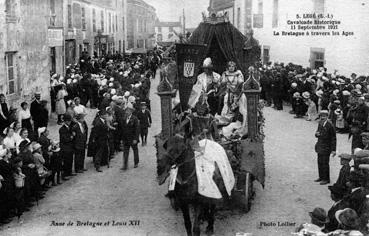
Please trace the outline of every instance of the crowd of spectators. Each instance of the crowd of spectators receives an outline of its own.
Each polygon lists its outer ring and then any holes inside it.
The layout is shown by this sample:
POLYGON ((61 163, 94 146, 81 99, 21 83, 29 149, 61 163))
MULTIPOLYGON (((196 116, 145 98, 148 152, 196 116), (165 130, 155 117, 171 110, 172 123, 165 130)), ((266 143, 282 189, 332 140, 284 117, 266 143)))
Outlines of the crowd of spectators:
POLYGON ((141 136, 143 146, 147 141, 147 129, 151 125, 149 92, 151 82, 161 61, 160 56, 155 50, 146 54, 140 55, 123 56, 118 54, 100 57, 89 57, 86 52, 81 55, 79 62, 73 65, 68 65, 64 75, 56 74, 51 75, 50 107, 47 100, 41 100, 41 92, 36 91, 32 103, 22 102, 19 109, 8 106, 5 95, 0 94, 0 129, 3 135, 0 135, 0 224, 8 223, 15 216, 20 217, 24 211, 29 211, 32 206, 45 196, 46 191, 51 187, 61 184, 69 178, 85 171, 85 159, 88 140, 90 143, 87 154, 95 160, 97 155, 95 145, 99 137, 94 126, 101 116, 109 117, 104 124, 106 124, 108 133, 107 140, 110 152, 105 153, 106 159, 101 164, 107 164, 114 154, 127 146, 122 141, 123 133, 128 131, 122 129, 120 119, 126 118, 126 113, 134 113, 143 124, 138 131, 141 136), (59 140, 52 140, 49 136, 49 129, 57 129, 56 125, 48 128, 50 113, 57 113, 57 122, 59 126, 59 140), (95 108, 99 110, 91 128, 91 134, 88 136, 89 126, 84 119, 90 109, 92 113, 95 108))
POLYGON ((330 74, 325 67, 315 69, 305 68, 299 65, 278 63, 270 64, 259 68, 262 91, 261 97, 267 106, 271 106, 278 110, 283 110, 283 105, 286 101, 293 108, 289 111, 297 119, 304 118, 308 121, 319 120, 319 115, 327 111, 329 121, 334 125, 335 132, 348 134, 352 141, 351 150, 338 156, 342 166, 337 180, 332 185, 328 186, 334 203, 331 208, 327 211, 319 207, 310 212, 311 222, 304 224, 296 230, 296 235, 368 235, 369 211, 369 128, 369 76, 357 76, 354 72, 348 77, 339 74, 337 70, 330 74))

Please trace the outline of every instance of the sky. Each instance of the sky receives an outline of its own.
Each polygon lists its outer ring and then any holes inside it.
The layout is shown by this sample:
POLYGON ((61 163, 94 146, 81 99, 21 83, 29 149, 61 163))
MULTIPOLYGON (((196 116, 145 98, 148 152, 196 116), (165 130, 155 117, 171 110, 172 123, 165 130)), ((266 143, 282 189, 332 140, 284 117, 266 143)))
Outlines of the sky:
POLYGON ((186 28, 196 28, 202 20, 202 11, 207 13, 207 9, 209 5, 209 0, 143 0, 147 3, 153 6, 156 10, 157 15, 160 21, 179 21, 179 17, 182 16, 183 8, 185 9, 186 23, 186 28))

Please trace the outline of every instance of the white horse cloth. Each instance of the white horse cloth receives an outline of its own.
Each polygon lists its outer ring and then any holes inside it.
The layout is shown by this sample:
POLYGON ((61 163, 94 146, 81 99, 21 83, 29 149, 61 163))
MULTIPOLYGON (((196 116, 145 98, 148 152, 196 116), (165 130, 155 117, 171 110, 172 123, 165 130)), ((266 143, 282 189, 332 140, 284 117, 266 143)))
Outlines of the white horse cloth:
POLYGON ((202 139, 204 140, 199 141, 200 148, 205 150, 203 152, 199 152, 195 151, 196 172, 198 181, 198 193, 203 196, 211 198, 220 199, 222 198, 220 191, 213 179, 215 168, 215 162, 219 169, 227 192, 230 197, 230 195, 235 183, 235 180, 233 172, 226 153, 223 147, 219 144, 211 140, 207 139, 202 139))

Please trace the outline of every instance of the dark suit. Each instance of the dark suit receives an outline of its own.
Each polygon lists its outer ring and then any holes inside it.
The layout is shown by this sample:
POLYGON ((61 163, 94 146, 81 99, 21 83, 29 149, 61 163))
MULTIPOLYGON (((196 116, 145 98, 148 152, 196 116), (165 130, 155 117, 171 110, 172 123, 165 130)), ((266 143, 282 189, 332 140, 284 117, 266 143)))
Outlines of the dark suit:
POLYGON ((72 170, 74 151, 74 143, 73 141, 74 139, 71 127, 70 127, 65 124, 59 129, 60 143, 60 150, 61 148, 60 154, 63 161, 63 166, 64 176, 68 176, 72 174, 72 170))
POLYGON ((141 141, 145 143, 147 142, 148 129, 151 125, 152 121, 150 111, 146 109, 144 111, 140 110, 137 113, 137 117, 140 123, 140 129, 141 141))
POLYGON ((75 158, 75 171, 80 171, 84 169, 85 152, 86 148, 87 139, 88 133, 88 128, 86 122, 81 123, 77 122, 73 125, 72 130, 75 134, 74 140, 75 158), (80 124, 83 128, 83 132, 81 129, 80 124))
POLYGON ((43 117, 44 111, 42 110, 44 110, 40 102, 41 101, 35 100, 31 103, 30 107, 30 111, 34 125, 34 130, 35 136, 38 136, 38 128, 43 127, 44 123, 44 115, 43 117))
POLYGON ((0 114, 0 132, 4 132, 2 131, 10 124, 9 121, 9 112, 8 105, 5 103, 0 103, 1 108, 3 115, 0 114))
POLYGON ((328 120, 327 121, 323 123, 321 122, 319 123, 317 132, 321 134, 317 136, 318 140, 315 146, 315 151, 317 152, 318 156, 318 163, 319 179, 323 180, 330 181, 329 156, 330 157, 331 152, 335 151, 336 149, 336 132, 334 127, 332 123, 328 120))
POLYGON ((347 190, 348 190, 348 188, 346 184, 349 180, 350 170, 351 168, 349 164, 346 164, 341 167, 338 178, 335 184, 340 186, 347 190))
POLYGON ((326 225, 326 230, 329 232, 333 231, 337 229, 338 229, 338 222, 335 217, 335 213, 339 210, 342 210, 346 208, 350 207, 348 202, 346 200, 343 200, 339 201, 329 209, 327 214, 329 219, 329 223, 327 224, 326 225))
POLYGON ((139 125, 139 121, 137 117, 133 115, 132 114, 128 121, 128 117, 126 115, 122 123, 122 138, 124 146, 123 156, 124 158, 124 167, 127 167, 129 154, 130 147, 132 147, 134 154, 134 163, 136 166, 139 162, 139 157, 137 143, 138 143, 139 139, 139 131, 140 133, 139 125), (136 144, 133 144, 133 140, 136 140, 137 142, 136 144))
POLYGON ((117 128, 114 132, 114 142, 115 150, 120 150, 121 152, 120 148, 121 138, 122 128, 124 117, 125 116, 124 109, 119 106, 115 106, 114 109, 115 120, 118 124, 117 128))
POLYGON ((2 182, 2 186, 0 189, 0 220, 5 219, 8 215, 10 210, 14 205, 14 181, 12 168, 10 163, 9 163, 4 160, 0 160, 0 174, 4 179, 2 182))
POLYGON ((99 118, 95 119, 95 124, 92 132, 94 137, 93 137, 96 148, 96 153, 94 157, 94 164, 96 169, 100 168, 102 160, 103 161, 108 160, 109 156, 109 138, 108 140, 109 133, 109 129, 106 123, 99 118))

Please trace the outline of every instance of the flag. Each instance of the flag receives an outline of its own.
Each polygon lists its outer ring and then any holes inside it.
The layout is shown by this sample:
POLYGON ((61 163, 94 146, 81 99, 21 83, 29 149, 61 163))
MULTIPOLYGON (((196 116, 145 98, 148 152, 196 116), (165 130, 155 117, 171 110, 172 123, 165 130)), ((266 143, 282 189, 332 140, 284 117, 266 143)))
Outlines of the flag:
POLYGON ((205 45, 181 44, 176 44, 177 64, 178 71, 179 91, 181 105, 183 108, 187 106, 192 89, 192 88, 196 81, 200 70, 201 64, 206 55, 205 54, 206 49, 205 45))

